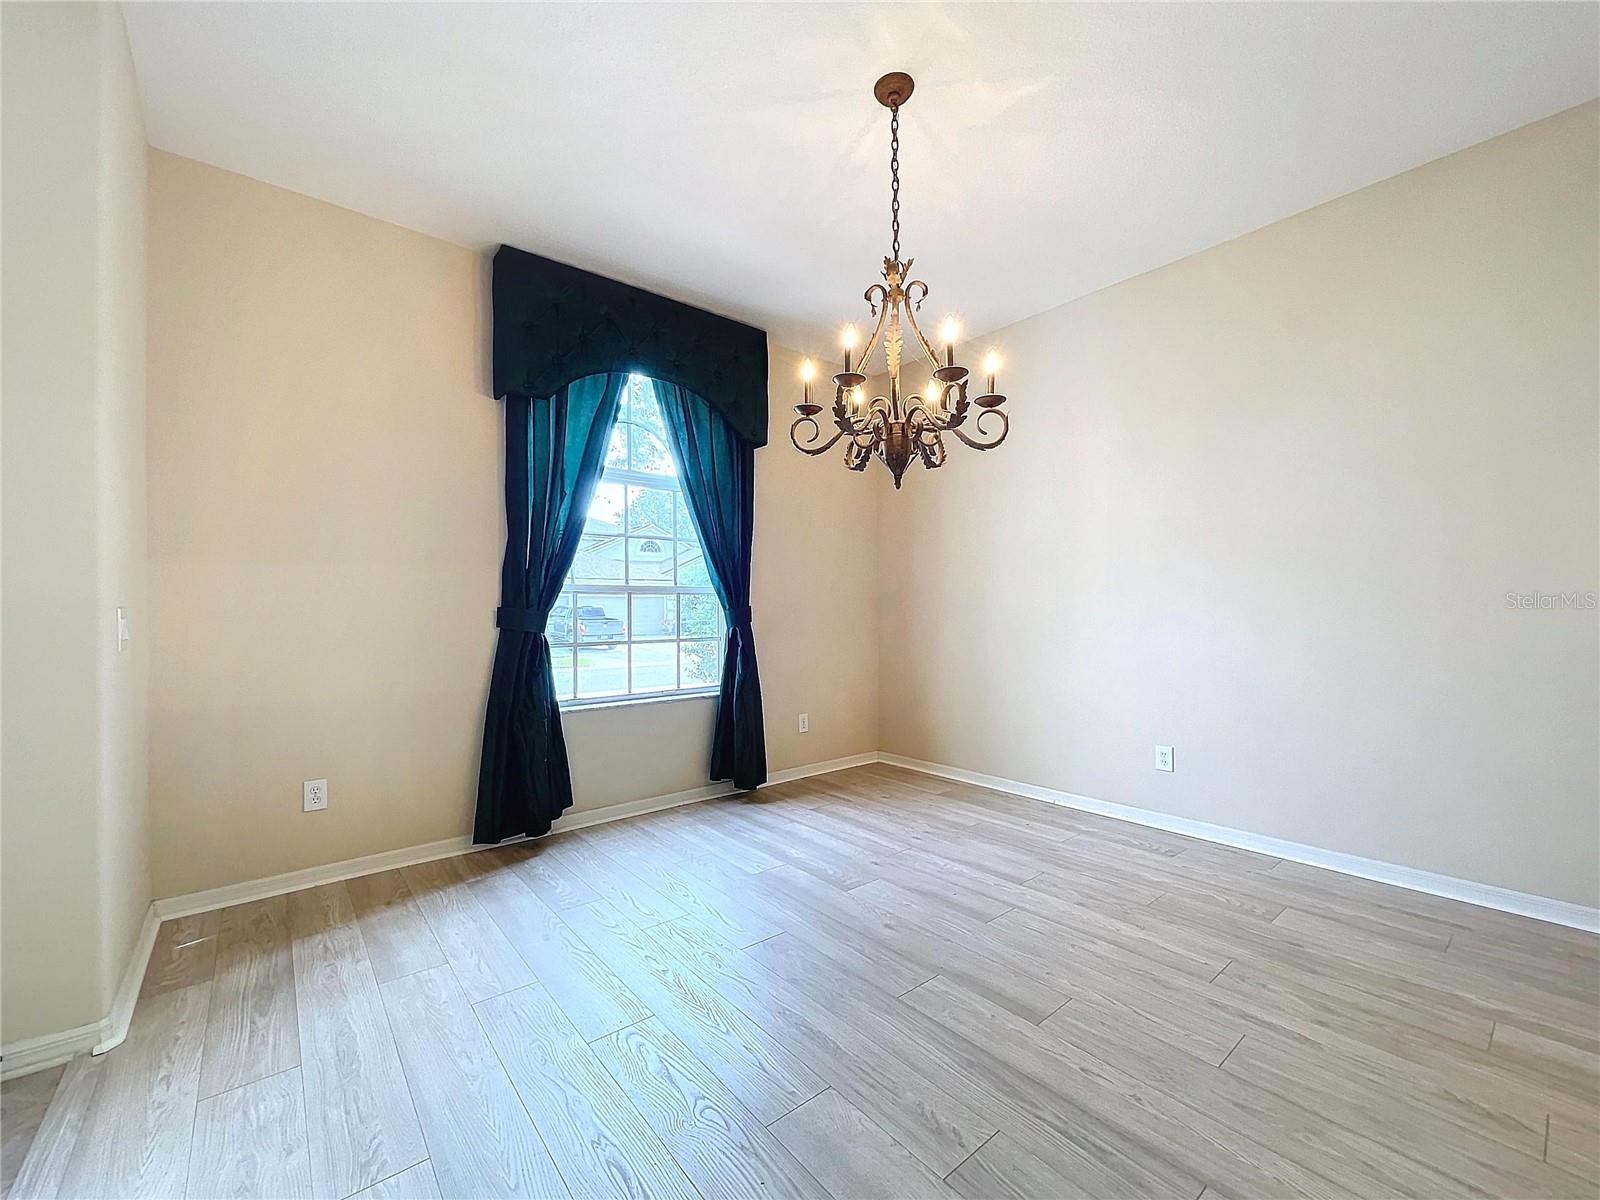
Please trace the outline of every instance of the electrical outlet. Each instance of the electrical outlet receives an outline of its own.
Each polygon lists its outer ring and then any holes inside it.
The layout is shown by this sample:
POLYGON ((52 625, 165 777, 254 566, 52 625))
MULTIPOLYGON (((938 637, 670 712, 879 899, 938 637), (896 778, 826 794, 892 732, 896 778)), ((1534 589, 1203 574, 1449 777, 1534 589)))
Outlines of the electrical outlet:
POLYGON ((327 810, 328 804, 328 781, 324 779, 303 781, 303 811, 308 812, 327 810))
POLYGON ((118 606, 115 611, 116 632, 117 640, 117 650, 120 654, 127 646, 131 639, 131 633, 129 621, 125 608, 118 606))
POLYGON ((1157 770, 1167 772, 1175 772, 1174 757, 1174 748, 1170 746, 1155 746, 1155 766, 1157 770))
POLYGON ((805 733, 809 732, 809 713, 800 713, 798 719, 798 728, 800 733, 805 733))

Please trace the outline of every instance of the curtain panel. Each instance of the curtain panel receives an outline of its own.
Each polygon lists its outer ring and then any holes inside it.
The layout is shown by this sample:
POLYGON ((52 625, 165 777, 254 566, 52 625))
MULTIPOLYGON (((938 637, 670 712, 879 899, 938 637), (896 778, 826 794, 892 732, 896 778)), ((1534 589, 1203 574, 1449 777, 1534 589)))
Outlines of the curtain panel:
POLYGON ((754 449, 767 440, 767 344, 762 330, 504 245, 494 256, 494 388, 505 404, 507 542, 496 621, 499 631, 486 708, 474 841, 488 844, 521 834, 542 835, 573 800, 545 626, 577 548, 628 374, 644 375, 655 382, 688 502, 729 627, 708 777, 752 789, 766 780, 764 732, 750 605, 754 449))
POLYGON ((754 447, 739 438, 726 418, 702 399, 680 386, 657 382, 655 389, 692 517, 704 547, 714 588, 726 614, 728 629, 709 773, 711 780, 730 780, 740 789, 755 789, 767 779, 762 705, 750 603, 754 500, 754 447))
POLYGON ((509 395, 505 401, 506 441, 505 489, 507 541, 501 576, 501 605, 495 614, 499 635, 489 688, 473 842, 491 844, 519 834, 542 835, 573 800, 545 624, 577 549, 627 375, 616 373, 581 378, 544 401, 509 395))

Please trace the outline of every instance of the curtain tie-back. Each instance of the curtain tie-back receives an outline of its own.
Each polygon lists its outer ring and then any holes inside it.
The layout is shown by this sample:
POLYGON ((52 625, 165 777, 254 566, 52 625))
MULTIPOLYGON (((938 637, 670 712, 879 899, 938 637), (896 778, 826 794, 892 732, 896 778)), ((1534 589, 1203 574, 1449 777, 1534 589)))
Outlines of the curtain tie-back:
POLYGON ((753 617, 752 608, 747 605, 732 610, 730 614, 730 622, 733 627, 751 627, 753 617))
POLYGON ((496 611, 496 626, 501 629, 540 634, 544 632, 544 616, 539 610, 528 608, 516 608, 498 607, 496 611))

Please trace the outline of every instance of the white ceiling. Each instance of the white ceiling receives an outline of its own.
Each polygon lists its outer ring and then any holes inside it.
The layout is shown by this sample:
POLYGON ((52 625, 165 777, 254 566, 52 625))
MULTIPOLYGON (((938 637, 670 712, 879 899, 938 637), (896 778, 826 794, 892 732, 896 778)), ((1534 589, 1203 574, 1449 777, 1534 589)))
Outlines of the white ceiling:
POLYGON ((153 145, 475 248, 507 242, 745 318, 806 351, 826 348, 837 323, 865 315, 859 299, 888 250, 887 116, 869 92, 879 73, 905 68, 918 80, 902 126, 903 247, 932 286, 931 313, 959 312, 974 332, 993 329, 1591 98, 1599 91, 1595 3, 1023 4, 1014 5, 153 3, 124 7, 153 145))

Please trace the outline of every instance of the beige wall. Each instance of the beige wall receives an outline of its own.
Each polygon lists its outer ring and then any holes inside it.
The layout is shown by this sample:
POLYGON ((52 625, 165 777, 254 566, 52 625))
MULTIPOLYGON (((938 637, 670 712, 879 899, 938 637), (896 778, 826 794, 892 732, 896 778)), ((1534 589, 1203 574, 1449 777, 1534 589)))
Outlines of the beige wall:
POLYGON ((1590 103, 1000 331, 1015 430, 1004 448, 982 457, 959 448, 936 477, 914 469, 901 493, 880 492, 886 629, 917 628, 921 653, 882 656, 883 749, 1117 802, 1594 906, 1600 893, 1596 612, 1508 610, 1507 591, 1597 591, 1597 107, 1590 103), (1176 746, 1176 774, 1153 770, 1154 745, 1176 746))
POLYGON ((121 12, 110 5, 8 4, 3 7, 4 234, 3 587, 3 851, 3 1026, 0 1041, 10 1043, 99 1021, 107 1013, 150 899, 146 822, 147 666, 144 420, 146 150, 121 12), (135 640, 119 654, 112 615, 119 605, 129 613, 135 640))
MULTIPOLYGON (((151 165, 150 548, 154 626, 150 758, 153 865, 157 895, 172 895, 470 833, 503 536, 501 407, 488 396, 488 259, 483 255, 189 160, 156 152, 151 165), (302 814, 301 780, 328 777, 330 809, 302 814)), ((808 471, 778 444, 759 452, 753 608, 767 709, 770 766, 775 769, 876 749, 877 635, 870 617, 854 646, 829 636, 821 617, 841 605, 871 613, 871 532, 877 515, 870 481, 838 471, 808 471), (810 711, 813 732, 795 733, 797 712, 810 711)), ((704 786, 713 704, 703 699, 573 712, 565 722, 580 810, 704 786)), ((774 374, 789 379, 794 356, 774 348, 774 374)))
MULTIPOLYGON (((784 444, 794 356, 774 348, 774 445, 760 454, 755 603, 773 769, 877 748, 1546 895, 1593 904, 1597 890, 1596 614, 1506 610, 1505 591, 1596 589, 1595 110, 1591 105, 1410 173, 1001 332, 1018 431, 995 455, 962 452, 936 477, 915 470, 903 491, 797 456, 784 444), (917 656, 879 654, 882 629, 917 628, 917 656), (1154 744, 1177 745, 1177 774, 1152 770, 1154 744)), ((157 894, 168 895, 461 834, 469 829, 500 543, 499 408, 486 397, 486 261, 475 253, 195 163, 158 153, 152 169, 151 556, 155 638, 150 779, 157 894), (300 780, 330 777, 330 811, 301 814, 300 780)), ((700 786, 712 713, 708 700, 573 712, 566 724, 581 809, 700 786)))

